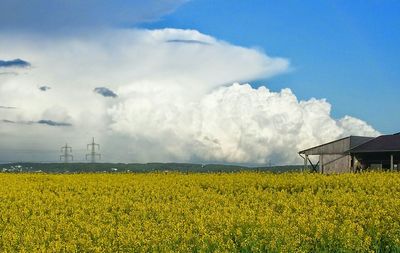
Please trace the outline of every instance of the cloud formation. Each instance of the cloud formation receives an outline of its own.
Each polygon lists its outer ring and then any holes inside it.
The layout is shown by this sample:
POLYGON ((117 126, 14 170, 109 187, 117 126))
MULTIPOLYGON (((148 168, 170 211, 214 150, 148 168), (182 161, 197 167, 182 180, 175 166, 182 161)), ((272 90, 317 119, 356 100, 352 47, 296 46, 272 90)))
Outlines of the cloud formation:
POLYGON ((17 122, 5 119, 2 119, 1 122, 6 123, 12 123, 12 124, 17 122))
POLYGON ((43 91, 47 91, 47 90, 51 89, 51 87, 44 85, 45 86, 41 86, 40 85, 39 90, 43 91))
POLYGON ((5 119, 3 119, 0 121, 4 123, 17 124, 27 125, 38 124, 52 126, 60 127, 67 126, 72 126, 72 124, 64 122, 58 122, 51 120, 44 119, 37 121, 17 121, 5 119))
POLYGON ((0 106, 0 109, 16 109, 16 107, 8 106, 0 106))
POLYGON ((181 43, 192 44, 196 44, 209 45, 209 43, 204 41, 196 40, 174 39, 170 39, 165 42, 172 43, 181 43))
POLYGON ((45 119, 43 119, 38 121, 35 123, 42 124, 52 126, 72 126, 72 124, 64 122, 58 122, 51 120, 45 119))
POLYGON ((113 98, 117 97, 117 94, 116 94, 111 90, 105 87, 96 87, 94 90, 94 92, 99 94, 105 97, 113 97, 113 98))
POLYGON ((19 111, 5 110, 0 111, 0 117, 12 121, 38 122, 49 118, 52 122, 30 125, 17 125, 5 124, 0 129, 0 135, 6 137, 0 144, 0 148, 24 145, 34 145, 46 151, 67 141, 75 147, 84 147, 93 135, 101 143, 104 157, 106 161, 146 162, 150 161, 264 163, 271 160, 276 164, 290 164, 300 162, 297 152, 304 148, 351 134, 374 136, 380 134, 364 121, 348 116, 336 120, 330 116, 331 105, 323 99, 298 100, 289 88, 276 92, 263 87, 256 89, 246 83, 286 72, 289 67, 289 60, 279 57, 272 57, 255 49, 236 46, 193 30, 166 29, 158 30, 135 30, 104 31, 95 35, 65 38, 0 36, 0 57, 11 57, 19 53, 30 60, 35 67, 27 73, 16 76, 0 76, 0 102, 18 107, 19 111), (108 89, 119 96, 112 99, 105 99, 93 93, 93 87, 103 88, 105 82, 108 89), (38 91, 36 83, 52 83, 52 95, 38 91), (70 127, 44 128, 43 124, 69 122, 70 127), (181 41, 199 41, 203 43, 186 43, 181 41), (39 43, 42 50, 36 50, 39 43))
POLYGON ((22 68, 29 67, 30 65, 30 63, 26 61, 19 59, 15 59, 13 60, 0 60, 0 68, 22 68))
MULTIPOLYGON (((361 120, 347 116, 342 119, 336 120, 330 116, 331 105, 324 100, 313 99, 306 101, 299 101, 289 88, 278 92, 273 92, 264 87, 254 89, 248 84, 236 84, 218 88, 203 96, 196 102, 188 103, 183 100, 170 103, 174 98, 165 93, 155 95, 149 94, 142 94, 138 97, 128 99, 108 110, 112 118, 111 128, 115 131, 131 136, 138 143, 145 143, 150 141, 152 145, 165 147, 165 153, 173 160, 222 161, 240 163, 265 163, 270 159, 277 163, 294 163, 298 161, 297 152, 304 148, 352 134, 371 136, 376 136, 378 132, 361 120)), ((149 156, 158 157, 158 150, 149 156)), ((120 94, 131 98, 133 94, 120 94)), ((143 144, 137 146, 138 152, 143 144)), ((140 91, 129 91, 135 93, 140 91)))

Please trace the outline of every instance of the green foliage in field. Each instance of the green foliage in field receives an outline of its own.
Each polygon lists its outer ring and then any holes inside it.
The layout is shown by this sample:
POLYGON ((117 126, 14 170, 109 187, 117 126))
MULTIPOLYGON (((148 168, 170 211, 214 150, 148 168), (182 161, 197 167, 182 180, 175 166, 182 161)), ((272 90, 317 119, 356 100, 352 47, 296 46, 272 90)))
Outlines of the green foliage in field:
POLYGON ((0 174, 0 251, 95 252, 147 252, 151 251, 172 252, 370 252, 393 252, 400 251, 400 173, 381 173, 349 174, 329 176, 302 173, 278 174, 258 173, 204 174, 148 173, 144 174, 90 174, 68 175, 0 174))
POLYGON ((0 164, 0 170, 4 172, 35 172, 39 171, 47 173, 82 173, 105 172, 142 172, 140 173, 149 172, 162 172, 167 171, 186 172, 228 172, 251 171, 267 171, 281 173, 291 171, 298 171, 302 170, 304 166, 295 165, 264 167, 252 167, 235 165, 217 164, 204 164, 182 163, 101 163, 94 163, 96 164, 88 163, 10 163, 6 164, 0 164))

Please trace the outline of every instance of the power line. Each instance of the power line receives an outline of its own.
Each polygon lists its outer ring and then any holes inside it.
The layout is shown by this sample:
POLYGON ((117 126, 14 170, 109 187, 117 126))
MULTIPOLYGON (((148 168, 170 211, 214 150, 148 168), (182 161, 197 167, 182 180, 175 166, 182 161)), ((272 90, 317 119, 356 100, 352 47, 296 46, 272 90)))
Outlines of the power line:
POLYGON ((69 162, 69 159, 70 157, 72 161, 73 159, 73 155, 71 154, 72 152, 72 147, 69 147, 67 143, 65 146, 61 148, 61 152, 65 153, 62 155, 60 155, 60 160, 64 159, 64 162, 67 163, 69 162))
POLYGON ((101 154, 96 152, 96 146, 99 151, 100 149, 100 145, 96 143, 95 144, 94 138, 93 136, 92 143, 88 144, 87 143, 87 147, 88 151, 90 146, 91 148, 90 147, 91 152, 88 154, 86 154, 86 161, 88 157, 89 155, 90 157, 91 163, 95 163, 98 156, 99 160, 101 159, 101 154))

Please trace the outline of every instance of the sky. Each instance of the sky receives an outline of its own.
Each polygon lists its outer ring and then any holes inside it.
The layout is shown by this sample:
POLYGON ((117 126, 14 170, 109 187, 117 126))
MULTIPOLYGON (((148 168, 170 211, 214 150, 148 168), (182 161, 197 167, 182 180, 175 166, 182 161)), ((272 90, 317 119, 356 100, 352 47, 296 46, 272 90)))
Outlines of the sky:
POLYGON ((252 85, 266 85, 275 91, 289 86, 300 99, 307 99, 311 97, 325 98, 334 105, 332 112, 333 117, 340 117, 349 114, 359 117, 367 121, 380 131, 389 134, 400 130, 400 117, 394 117, 399 110, 400 74, 399 70, 400 42, 400 16, 400 1, 394 1, 276 1, 256 0, 248 1, 201 0, 190 2, 180 7, 177 11, 157 22, 143 25, 150 28, 173 27, 199 30, 223 40, 242 46, 260 48, 267 53, 289 58, 291 62, 291 72, 268 80, 260 80, 252 85))
POLYGON ((301 162, 297 152, 308 147, 349 135, 374 136, 399 132, 400 117, 396 117, 400 75, 397 70, 399 66, 399 16, 400 4, 396 1, 229 1, 215 0, 121 1, 89 0, 84 2, 75 0, 67 1, 33 0, 28 3, 22 0, 0 0, 0 148, 0 161, 58 161, 60 149, 67 142, 72 147, 75 161, 84 161, 86 146, 94 136, 101 147, 103 162, 178 162, 264 164, 297 164, 301 162))

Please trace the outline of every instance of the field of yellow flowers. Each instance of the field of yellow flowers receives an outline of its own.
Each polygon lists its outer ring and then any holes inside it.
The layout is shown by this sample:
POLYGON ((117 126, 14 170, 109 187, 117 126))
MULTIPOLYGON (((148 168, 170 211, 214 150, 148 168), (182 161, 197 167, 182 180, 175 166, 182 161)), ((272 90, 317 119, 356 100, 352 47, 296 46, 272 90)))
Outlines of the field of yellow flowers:
POLYGON ((400 173, 366 173, 362 174, 326 175, 299 173, 275 174, 247 172, 243 173, 201 174, 160 173, 138 174, 87 174, 65 175, 31 174, 0 174, 0 252, 24 251, 29 252, 43 251, 50 252, 241 252, 383 252, 400 252, 400 173))

